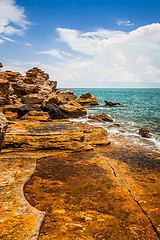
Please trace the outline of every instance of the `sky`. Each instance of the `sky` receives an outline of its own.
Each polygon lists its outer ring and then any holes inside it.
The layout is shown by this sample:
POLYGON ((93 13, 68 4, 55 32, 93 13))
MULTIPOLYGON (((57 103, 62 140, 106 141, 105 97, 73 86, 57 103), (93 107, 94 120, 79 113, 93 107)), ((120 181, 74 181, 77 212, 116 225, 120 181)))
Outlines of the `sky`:
POLYGON ((49 74, 51 80, 57 81, 59 88, 160 88, 160 0, 136 0, 132 1, 126 0, 43 0, 0 0, 0 61, 3 65, 2 71, 8 70, 17 71, 23 74, 29 69, 33 67, 38 67, 49 74))

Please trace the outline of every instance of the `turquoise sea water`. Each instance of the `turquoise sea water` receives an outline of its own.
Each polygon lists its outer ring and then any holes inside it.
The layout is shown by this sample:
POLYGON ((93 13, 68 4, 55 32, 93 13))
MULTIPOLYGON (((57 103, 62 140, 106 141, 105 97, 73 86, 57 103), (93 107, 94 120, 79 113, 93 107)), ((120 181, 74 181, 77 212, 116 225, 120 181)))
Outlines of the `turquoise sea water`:
POLYGON ((111 124, 110 123, 100 124, 109 131, 114 133, 123 135, 128 138, 141 144, 145 144, 157 150, 158 148, 160 151, 160 89, 133 89, 105 88, 101 89, 97 88, 96 89, 92 88, 73 88, 72 90, 79 98, 80 94, 89 92, 93 94, 97 99, 100 104, 97 106, 87 107, 88 115, 79 121, 86 121, 90 123, 91 120, 87 119, 87 116, 91 114, 98 114, 103 112, 111 116, 115 121, 120 123, 121 125, 120 129, 119 129, 111 124), (142 139, 138 134, 138 129, 143 127, 146 128, 152 133, 152 139, 142 139), (110 107, 105 105, 104 100, 114 102, 118 102, 122 104, 121 106, 110 107), (121 133, 119 130, 125 131, 125 133, 121 133))

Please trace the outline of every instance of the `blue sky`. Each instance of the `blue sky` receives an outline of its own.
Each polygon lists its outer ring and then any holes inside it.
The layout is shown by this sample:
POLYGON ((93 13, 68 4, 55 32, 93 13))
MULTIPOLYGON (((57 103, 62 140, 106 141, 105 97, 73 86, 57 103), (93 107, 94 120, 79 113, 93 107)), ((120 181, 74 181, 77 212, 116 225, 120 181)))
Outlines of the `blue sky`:
POLYGON ((23 74, 30 68, 37 66, 50 74, 50 79, 57 80, 59 88, 88 87, 160 87, 160 0, 141 0, 137 1, 115 0, 44 0, 0 0, 0 60, 4 66, 3 70, 9 69, 13 71, 19 71, 23 74))

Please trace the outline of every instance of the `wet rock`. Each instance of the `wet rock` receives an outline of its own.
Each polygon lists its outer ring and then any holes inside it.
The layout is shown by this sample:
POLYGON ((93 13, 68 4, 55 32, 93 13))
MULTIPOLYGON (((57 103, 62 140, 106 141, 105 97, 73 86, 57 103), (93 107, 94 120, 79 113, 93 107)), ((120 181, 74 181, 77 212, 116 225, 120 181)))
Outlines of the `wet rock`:
POLYGON ((111 106, 122 105, 119 103, 115 103, 107 101, 103 101, 105 102, 107 106, 111 106))
POLYGON ((71 101, 65 104, 61 105, 60 106, 63 111, 65 116, 69 118, 75 118, 85 116, 87 114, 87 110, 85 108, 75 101, 71 101))
POLYGON ((21 106, 23 107, 18 108, 17 113, 17 117, 20 118, 24 116, 26 114, 31 111, 41 111, 41 109, 39 108, 40 107, 34 104, 27 104, 25 105, 21 106))
POLYGON ((52 120, 53 119, 65 118, 65 117, 61 109, 62 108, 59 108, 56 104, 52 103, 48 103, 41 109, 45 112, 49 112, 48 113, 52 120))
POLYGON ((104 113, 102 113, 98 115, 91 115, 87 118, 97 121, 104 122, 113 122, 113 119, 111 117, 104 113))
POLYGON ((151 134, 150 134, 149 130, 145 129, 146 128, 142 128, 140 129, 139 130, 139 135, 140 135, 145 138, 151 138, 151 134))
POLYGON ((84 93, 86 94, 81 94, 79 98, 75 100, 83 106, 86 106, 99 105, 98 101, 97 100, 91 93, 84 93))
POLYGON ((4 138, 6 130, 7 130, 8 122, 5 116, 0 112, 0 150, 1 152, 2 145, 4 138))
POLYGON ((22 103, 27 104, 39 104, 43 102, 45 100, 46 96, 47 95, 37 94, 28 94, 30 95, 26 95, 22 97, 22 103))

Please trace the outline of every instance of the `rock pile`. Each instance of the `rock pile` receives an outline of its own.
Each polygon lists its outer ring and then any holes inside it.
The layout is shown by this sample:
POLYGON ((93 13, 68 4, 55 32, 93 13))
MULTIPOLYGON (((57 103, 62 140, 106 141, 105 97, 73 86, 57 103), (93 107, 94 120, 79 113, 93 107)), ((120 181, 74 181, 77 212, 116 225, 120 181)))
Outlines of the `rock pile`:
MULTIPOLYGON (((49 80, 49 74, 36 67, 34 67, 26 72, 26 76, 22 76, 19 72, 14 72, 10 71, 0 72, 0 110, 6 115, 9 120, 16 119, 18 111, 18 118, 22 117, 26 114, 31 111, 37 111, 37 107, 33 106, 36 104, 42 110, 50 108, 47 111, 49 115, 52 119, 58 118, 79 117, 86 115, 87 111, 83 106, 98 105, 97 99, 90 93, 82 94, 79 98, 73 93, 71 89, 67 89, 63 90, 56 89, 58 82, 49 80), (27 106, 22 106, 25 104, 27 106)), ((40 119, 43 114, 37 114, 36 117, 40 116, 40 119)), ((36 114, 29 114, 30 119, 32 115, 36 114)))
POLYGON ((8 104, 31 103, 39 103, 43 102, 45 98, 55 90, 58 82, 49 80, 49 74, 45 73, 35 66, 34 68, 29 70, 26 72, 26 76, 22 76, 20 73, 16 72, 7 71, 3 72, 0 72, 0 104, 3 105, 8 104))

